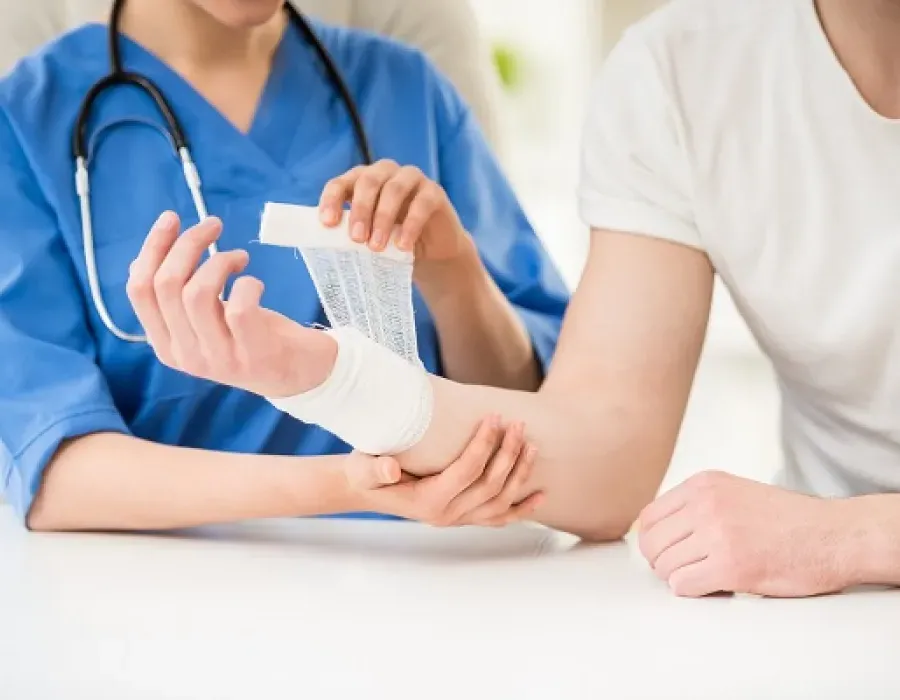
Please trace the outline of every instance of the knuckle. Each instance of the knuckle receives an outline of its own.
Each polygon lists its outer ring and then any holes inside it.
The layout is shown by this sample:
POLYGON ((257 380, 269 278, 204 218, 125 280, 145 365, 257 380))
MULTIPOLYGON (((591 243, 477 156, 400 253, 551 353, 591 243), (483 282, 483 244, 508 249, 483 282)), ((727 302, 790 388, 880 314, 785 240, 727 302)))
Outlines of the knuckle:
POLYGON ((397 179, 391 179, 385 183, 382 189, 382 197, 386 197, 390 199, 398 199, 403 196, 407 189, 403 182, 397 179))
POLYGON ((229 326, 240 326, 246 323, 250 315, 251 307, 243 305, 229 304, 225 305, 224 313, 226 320, 229 326))
POLYGON ((719 480, 719 476, 717 472, 711 471, 703 471, 691 477, 689 481, 691 486, 698 491, 707 491, 715 488, 719 480))
POLYGON ((141 271, 135 266, 130 273, 126 282, 126 294, 131 298, 142 298, 152 291, 152 278, 141 271))
POLYGON ((158 295, 169 296, 179 293, 181 288, 181 280, 175 275, 166 271, 160 271, 153 277, 153 287, 158 295))
POLYGON ((375 167, 385 170, 392 170, 399 169, 399 165, 395 160, 388 158, 384 158, 379 160, 375 163, 375 167))
POLYGON ((370 170, 361 175, 357 183, 357 194, 360 190, 365 191, 371 191, 379 189, 381 185, 381 180, 375 173, 370 170))
POLYGON ((442 187, 430 180, 427 185, 423 187, 421 195, 424 203, 431 207, 436 207, 443 201, 444 195, 444 191, 442 187))
POLYGON ((207 302, 211 292, 211 288, 207 285, 195 280, 185 285, 182 291, 182 300, 186 308, 191 309, 196 309, 203 306, 207 302))

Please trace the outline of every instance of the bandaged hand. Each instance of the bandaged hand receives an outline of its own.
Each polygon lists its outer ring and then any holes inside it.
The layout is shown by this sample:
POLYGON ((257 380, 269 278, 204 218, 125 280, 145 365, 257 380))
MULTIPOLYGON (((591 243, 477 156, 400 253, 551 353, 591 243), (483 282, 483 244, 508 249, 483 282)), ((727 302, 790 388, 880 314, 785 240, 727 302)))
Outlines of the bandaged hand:
POLYGON ((401 250, 414 253, 417 267, 424 263, 444 263, 474 253, 474 243, 463 227, 454 208, 442 187, 428 178, 417 167, 400 165, 390 160, 382 160, 370 166, 358 166, 327 183, 323 190, 320 201, 321 220, 327 226, 337 225, 341 220, 342 209, 346 202, 350 204, 350 235, 355 242, 367 244, 374 253, 383 251, 393 236, 396 244, 401 250))
POLYGON ((534 448, 526 443, 522 424, 514 424, 504 427, 498 418, 488 418, 480 424, 471 441, 457 459, 435 476, 416 478, 402 473, 396 460, 390 457, 371 457, 358 453, 349 456, 346 472, 350 487, 360 494, 363 507, 368 511, 398 516, 440 527, 468 525, 498 527, 528 519, 544 496, 539 492, 527 493, 524 489, 532 471, 536 455, 534 448))
POLYGON ((126 291, 152 348, 163 364, 191 375, 239 388, 264 396, 278 397, 299 394, 319 386, 330 374, 337 355, 337 343, 326 334, 303 326, 260 305, 263 283, 251 276, 241 276, 235 281, 227 301, 221 300, 228 277, 242 273, 248 262, 248 253, 242 250, 223 251, 199 264, 209 246, 219 238, 223 224, 213 216, 179 234, 179 218, 173 212, 165 212, 152 228, 138 256, 131 266, 126 291))

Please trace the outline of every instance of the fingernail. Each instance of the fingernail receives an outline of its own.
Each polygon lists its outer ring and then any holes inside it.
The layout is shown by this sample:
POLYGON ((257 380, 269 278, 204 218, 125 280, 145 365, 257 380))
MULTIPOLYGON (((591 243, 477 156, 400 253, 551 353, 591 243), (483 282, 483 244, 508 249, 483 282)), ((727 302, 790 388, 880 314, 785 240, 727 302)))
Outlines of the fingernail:
POLYGON ((377 250, 381 249, 385 243, 384 239, 385 237, 383 231, 379 229, 375 229, 372 234, 372 241, 373 247, 377 250))
POLYGON ((158 218, 155 223, 153 227, 163 227, 171 225, 173 223, 174 213, 170 211, 164 211, 158 218))
POLYGON ((352 226, 351 236, 353 240, 360 243, 365 240, 365 228, 363 222, 357 222, 352 226))

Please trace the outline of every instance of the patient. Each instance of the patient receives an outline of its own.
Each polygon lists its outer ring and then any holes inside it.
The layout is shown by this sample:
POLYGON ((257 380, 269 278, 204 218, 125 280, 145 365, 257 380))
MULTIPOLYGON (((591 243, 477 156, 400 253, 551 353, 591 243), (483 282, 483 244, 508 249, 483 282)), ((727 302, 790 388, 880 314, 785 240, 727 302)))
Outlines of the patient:
MULTIPOLYGON (((520 497, 541 489, 546 497, 533 516, 544 524, 596 540, 620 539, 638 517, 641 549, 657 574, 678 594, 695 597, 726 590, 777 596, 815 595, 859 584, 900 584, 900 295, 896 294, 900 260, 898 176, 900 157, 900 97, 894 77, 900 70, 900 3, 895 0, 756 0, 676 0, 629 32, 607 61, 595 89, 585 134, 580 204, 583 216, 594 230, 588 266, 569 312, 550 373, 538 394, 464 385, 433 377, 422 395, 433 397, 434 411, 423 439, 396 458, 407 471, 453 459, 482 415, 495 412, 524 421, 538 452, 535 472, 520 497), (653 501, 673 451, 706 330, 714 274, 723 277, 777 373, 783 397, 784 472, 777 487, 717 472, 704 472, 653 501)), ((212 303, 225 277, 209 290, 209 319, 228 315, 238 324, 223 359, 239 358, 237 372, 217 363, 207 376, 274 397, 311 396, 330 387, 336 359, 358 346, 339 334, 308 330, 259 306, 261 284, 243 277, 226 305, 212 303), (281 361, 257 371, 277 347, 281 361)), ((355 170, 326 186, 322 200, 323 219, 333 220, 335 208, 348 199, 365 228, 360 235, 378 250, 384 241, 371 233, 401 223, 400 244, 435 259, 466 241, 452 205, 437 186, 383 187, 372 218, 365 213, 375 198, 359 186, 375 172, 355 170)), ((141 258, 134 301, 140 315, 152 305, 152 261, 141 258)), ((178 253, 193 264, 206 241, 198 236, 178 253)), ((365 387, 378 364, 363 367, 352 378, 365 387)), ((346 400, 357 407, 373 397, 353 390, 346 400)), ((373 413, 372 423, 389 426, 373 413)))

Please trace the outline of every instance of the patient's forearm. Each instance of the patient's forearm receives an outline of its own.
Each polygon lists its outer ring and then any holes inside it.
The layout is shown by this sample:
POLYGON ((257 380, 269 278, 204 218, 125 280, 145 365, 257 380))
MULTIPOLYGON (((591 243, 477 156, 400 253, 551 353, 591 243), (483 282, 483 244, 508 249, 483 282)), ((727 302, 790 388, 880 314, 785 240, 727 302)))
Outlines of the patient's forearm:
POLYGON ((342 456, 306 458, 234 454, 159 445, 121 434, 98 434, 81 437, 63 446, 49 466, 41 489, 29 514, 28 525, 35 530, 165 530, 257 518, 297 516, 340 512, 355 509, 341 467, 342 456))
POLYGON ((473 247, 472 255, 464 256, 457 264, 435 264, 420 274, 417 283, 435 320, 445 376, 454 381, 467 384, 478 384, 533 392, 540 386, 541 372, 528 331, 519 315, 481 263, 473 247))
POLYGON ((449 463, 457 456, 466 443, 476 422, 485 415, 497 414, 507 421, 525 421, 528 440, 538 448, 536 468, 530 487, 544 490, 546 497, 535 518, 543 524, 590 539, 607 540, 620 538, 631 525, 640 509, 653 498, 671 455, 673 437, 660 430, 650 431, 645 426, 660 424, 651 418, 659 407, 645 401, 641 406, 634 398, 618 400, 613 394, 565 392, 549 388, 533 394, 457 384, 438 378, 432 378, 435 395, 434 413, 430 427, 422 441, 399 457, 404 468, 415 472, 429 465, 449 463))

